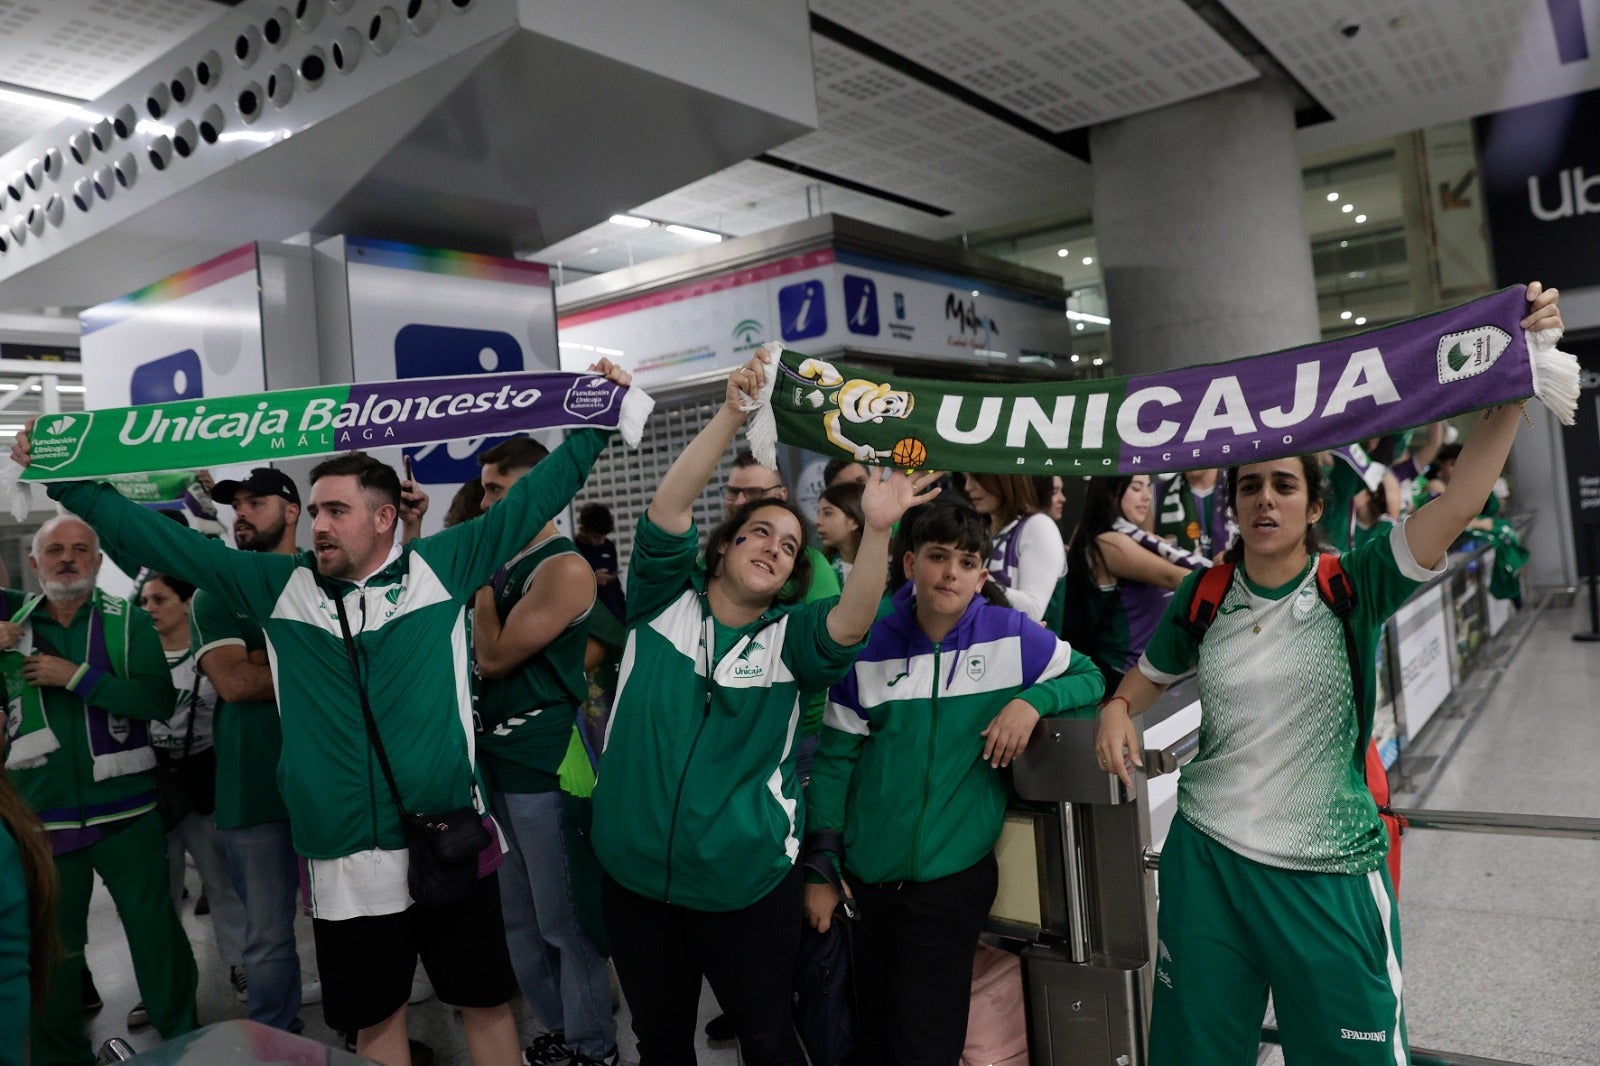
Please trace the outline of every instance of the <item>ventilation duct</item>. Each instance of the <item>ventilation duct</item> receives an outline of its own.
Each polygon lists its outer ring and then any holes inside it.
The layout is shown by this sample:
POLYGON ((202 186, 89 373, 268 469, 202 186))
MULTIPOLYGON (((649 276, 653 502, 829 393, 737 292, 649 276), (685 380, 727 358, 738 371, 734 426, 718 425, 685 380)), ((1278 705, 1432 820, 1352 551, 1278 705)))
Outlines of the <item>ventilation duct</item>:
POLYGON ((298 0, 285 6, 242 5, 59 125, 0 157, 0 231, 11 237, 0 250, 0 309, 85 305, 107 300, 247 242, 340 232, 504 255, 545 247, 606 217, 796 137, 816 123, 805 0, 474 0, 298 0))

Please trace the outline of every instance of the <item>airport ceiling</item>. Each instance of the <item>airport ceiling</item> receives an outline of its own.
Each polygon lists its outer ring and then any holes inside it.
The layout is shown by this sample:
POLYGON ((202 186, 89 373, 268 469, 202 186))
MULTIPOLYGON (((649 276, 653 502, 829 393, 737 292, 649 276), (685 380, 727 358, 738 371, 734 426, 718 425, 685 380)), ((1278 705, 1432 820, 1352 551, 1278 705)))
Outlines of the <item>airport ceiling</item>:
MULTIPOLYGON (((818 130, 634 207, 635 216, 737 237, 829 210, 937 239, 1010 226, 1032 219, 1087 217, 1091 196, 1087 130, 1094 126, 1268 76, 1287 77, 1295 86, 1303 155, 1337 151, 1419 128, 1600 87, 1600 0, 810 0, 818 130)), ((60 120, 58 110, 28 102, 27 92, 52 94, 57 102, 94 100, 210 25, 236 5, 216 0, 0 0, 0 156, 60 120)), ((633 230, 595 218, 593 226, 520 254, 590 273, 695 247, 705 238, 655 227, 633 230)), ((294 7, 296 0, 244 0, 243 9, 294 7)))

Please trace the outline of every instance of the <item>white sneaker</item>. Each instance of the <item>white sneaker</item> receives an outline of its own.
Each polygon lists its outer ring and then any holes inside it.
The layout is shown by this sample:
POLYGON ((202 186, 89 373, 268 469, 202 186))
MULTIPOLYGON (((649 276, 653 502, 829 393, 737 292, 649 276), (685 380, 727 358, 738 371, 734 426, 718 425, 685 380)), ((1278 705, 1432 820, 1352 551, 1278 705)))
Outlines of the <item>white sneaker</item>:
POLYGON ((302 1006, 316 1005, 322 1001, 322 987, 319 979, 302 983, 302 1006))

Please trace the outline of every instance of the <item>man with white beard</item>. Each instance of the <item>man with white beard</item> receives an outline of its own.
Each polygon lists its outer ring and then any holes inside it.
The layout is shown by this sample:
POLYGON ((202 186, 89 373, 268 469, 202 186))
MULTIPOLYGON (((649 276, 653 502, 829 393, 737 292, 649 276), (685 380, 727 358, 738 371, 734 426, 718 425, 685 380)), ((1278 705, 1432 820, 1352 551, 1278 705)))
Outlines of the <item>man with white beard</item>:
POLYGON ((147 613, 96 588, 102 557, 96 535, 83 521, 69 515, 47 521, 34 536, 29 563, 45 592, 42 597, 6 589, 0 631, 8 696, 6 771, 49 833, 59 878, 56 922, 62 950, 43 1009, 31 1025, 31 1061, 37 1066, 94 1061, 82 1021, 81 992, 89 903, 95 872, 104 880, 124 924, 138 985, 152 1024, 168 1040, 196 1028, 196 972, 192 951, 171 903, 162 821, 156 810, 147 721, 169 717, 176 699, 160 640, 147 613))

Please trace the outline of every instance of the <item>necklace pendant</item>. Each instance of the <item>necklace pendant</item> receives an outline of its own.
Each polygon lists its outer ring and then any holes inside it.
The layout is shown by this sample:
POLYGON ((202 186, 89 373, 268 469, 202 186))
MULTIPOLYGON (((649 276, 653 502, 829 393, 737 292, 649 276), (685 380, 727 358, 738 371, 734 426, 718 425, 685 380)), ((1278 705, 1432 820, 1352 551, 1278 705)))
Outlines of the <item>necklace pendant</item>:
POLYGON ((1261 631, 1261 628, 1258 622, 1253 627, 1253 633, 1258 635, 1261 631))

